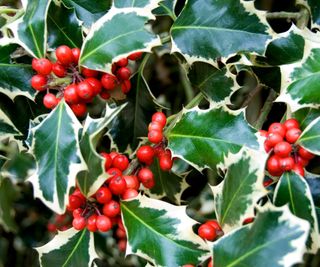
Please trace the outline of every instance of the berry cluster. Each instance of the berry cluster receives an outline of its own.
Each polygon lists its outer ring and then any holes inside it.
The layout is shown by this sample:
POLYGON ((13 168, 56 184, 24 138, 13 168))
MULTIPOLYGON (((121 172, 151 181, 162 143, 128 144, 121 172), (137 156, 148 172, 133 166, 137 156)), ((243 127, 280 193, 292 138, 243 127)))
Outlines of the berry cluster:
POLYGON ((272 123, 269 128, 268 131, 260 130, 260 134, 266 138, 264 145, 266 152, 272 152, 267 162, 267 169, 269 173, 273 176, 280 176, 286 171, 294 171, 304 177, 304 167, 308 164, 309 160, 316 156, 311 153, 303 148, 294 143, 300 138, 301 132, 299 122, 295 119, 287 119, 283 124, 279 123, 272 123))
POLYGON ((65 45, 61 45, 55 51, 57 61, 53 62, 45 58, 33 59, 32 64, 32 68, 38 73, 31 78, 31 86, 38 91, 48 91, 44 97, 43 103, 46 108, 53 109, 63 97, 70 106, 76 116, 81 117, 85 115, 87 111, 87 104, 92 102, 94 98, 98 95, 103 99, 110 99, 110 91, 114 90, 117 86, 121 86, 122 93, 128 93, 132 87, 129 79, 131 75, 131 71, 127 67, 128 63, 128 59, 132 60, 136 60, 140 58, 143 53, 137 52, 129 56, 120 60, 112 65, 112 70, 113 74, 104 73, 86 68, 79 69, 78 63, 80 54, 80 48, 71 48, 65 45))
POLYGON ((200 237, 209 241, 213 241, 214 240, 218 237, 224 234, 221 227, 217 221, 215 220, 210 220, 202 224, 198 229, 198 234, 200 237))

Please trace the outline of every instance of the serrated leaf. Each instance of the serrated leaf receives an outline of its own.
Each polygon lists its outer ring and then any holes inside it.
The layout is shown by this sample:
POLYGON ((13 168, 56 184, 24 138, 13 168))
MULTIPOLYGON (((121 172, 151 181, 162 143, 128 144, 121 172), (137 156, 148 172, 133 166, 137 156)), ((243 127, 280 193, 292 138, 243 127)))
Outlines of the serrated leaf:
POLYGON ((265 163, 267 158, 267 154, 254 151, 250 151, 243 149, 238 154, 231 154, 226 157, 223 166, 227 171, 225 178, 220 184, 212 188, 214 196, 214 202, 216 215, 220 225, 225 233, 240 227, 246 218, 254 217, 254 209, 258 200, 268 193, 263 186, 265 163))
POLYGON ((33 71, 30 65, 18 63, 12 63, 10 57, 11 53, 15 52, 17 46, 12 44, 10 45, 0 46, 0 92, 5 94, 12 99, 19 95, 25 96, 33 100, 35 94, 35 90, 30 86, 30 81, 33 75, 33 71))
POLYGON ((94 246, 93 233, 86 230, 78 231, 73 228, 59 233, 49 242, 45 245, 41 247, 36 248, 39 254, 39 260, 42 267, 55 267, 59 266, 68 267, 86 267, 91 266, 94 259, 98 257, 95 251, 94 246))
POLYGON ((304 148, 313 153, 313 154, 320 155, 320 149, 319 145, 320 139, 320 117, 318 117, 310 123, 302 133, 297 142, 300 145, 304 148))
POLYGON ((300 129, 303 130, 307 127, 309 126, 309 125, 312 121, 320 116, 320 110, 316 109, 308 108, 302 108, 304 109, 300 109, 293 114, 293 117, 297 119, 299 121, 300 125, 300 129))
POLYGON ((14 215, 13 204, 17 199, 18 194, 17 190, 9 179, 3 179, 0 176, 0 225, 2 225, 7 232, 15 232, 19 229, 14 219, 14 215))
POLYGON ((213 262, 214 266, 234 267, 242 266, 277 267, 291 267, 296 263, 301 262, 305 251, 305 244, 309 229, 309 223, 291 214, 287 206, 280 208, 269 206, 260 211, 255 219, 254 223, 250 225, 231 232, 217 241, 213 245, 213 262))
POLYGON ((46 19, 49 7, 51 0, 44 1, 40 0, 30 0, 22 2, 27 4, 24 6, 25 12, 23 16, 9 26, 13 32, 16 39, 16 42, 29 52, 33 56, 39 58, 44 57, 46 53, 47 35, 47 30, 46 19))
POLYGON ((214 60, 219 57, 227 57, 238 52, 242 52, 247 51, 262 54, 265 49, 266 43, 271 37, 268 32, 269 31, 266 21, 262 22, 262 16, 258 16, 259 12, 254 8, 253 1, 231 0, 201 1, 203 0, 192 0, 187 2, 184 8, 171 28, 172 41, 173 43, 172 52, 179 52, 191 63, 195 61, 202 61, 214 64, 214 60))
POLYGON ((121 201, 122 218, 126 229, 128 241, 126 254, 135 254, 144 258, 150 261, 157 266, 164 266, 177 267, 186 264, 192 264, 196 265, 209 255, 206 249, 206 245, 202 239, 194 233, 192 227, 197 222, 186 216, 186 207, 180 206, 174 206, 165 202, 148 198, 144 196, 139 196, 132 201, 121 201))
POLYGON ((196 62, 191 66, 188 77, 193 86, 194 86, 202 92, 210 102, 215 103, 222 103, 225 101, 229 102, 229 97, 235 90, 239 89, 239 87, 235 80, 235 76, 228 71, 226 67, 218 69, 211 65, 206 63, 196 62))
POLYGON ((96 148, 100 139, 107 130, 106 128, 110 123, 119 113, 123 109, 125 105, 119 106, 114 108, 110 108, 107 104, 104 117, 99 119, 92 119, 89 115, 86 119, 83 129, 82 136, 80 142, 80 146, 81 152, 88 169, 82 171, 78 173, 77 178, 78 184, 81 190, 84 195, 89 196, 93 195, 97 190, 105 181, 109 177, 105 172, 104 167, 105 159, 96 152, 96 148))
POLYGON ((203 110, 197 108, 189 110, 185 110, 180 119, 170 131, 166 134, 168 141, 168 146, 174 155, 186 161, 200 171, 206 167, 214 169, 218 163, 222 161, 224 156, 229 152, 236 153, 244 146, 254 149, 258 149, 259 147, 255 133, 256 132, 246 121, 242 111, 237 113, 229 111, 224 108, 214 108, 203 110))
POLYGON ((159 3, 159 7, 155 9, 153 13, 157 15, 158 16, 162 16, 167 15, 171 17, 174 21, 176 18, 175 11, 174 11, 177 1, 178 0, 164 0, 159 3))
POLYGON ((309 187, 304 178, 293 172, 285 172, 281 177, 276 187, 274 195, 274 201, 273 201, 276 206, 282 206, 288 204, 291 212, 296 216, 309 222, 310 224, 310 232, 308 236, 307 245, 309 250, 314 253, 318 250, 320 244, 318 227, 318 223, 316 215, 315 208, 312 197, 309 187))
POLYGON ((316 0, 307 0, 307 2, 310 8, 311 16, 312 18, 313 26, 320 27, 320 5, 318 1, 316 0))
POLYGON ((34 192, 34 196, 41 199, 47 206, 57 213, 63 214, 68 201, 68 194, 71 187, 75 185, 77 173, 86 168, 81 155, 79 146, 78 135, 81 125, 68 105, 62 100, 59 105, 39 124, 32 129, 32 145, 29 151, 35 157, 36 163, 36 172, 28 180, 33 184, 34 192))
POLYGON ((180 176, 171 171, 165 171, 161 170, 158 159, 156 158, 153 163, 150 167, 154 175, 155 181, 155 186, 151 189, 147 190, 152 198, 160 199, 164 197, 168 198, 171 202, 176 204, 180 204, 181 196, 183 192, 188 186, 185 181, 185 177, 180 176))
POLYGON ((74 8, 77 15, 79 19, 83 22, 84 26, 88 28, 96 21, 104 15, 110 7, 111 5, 111 0, 103 0, 105 1, 97 0, 84 1, 82 0, 62 0, 63 4, 68 8, 74 8))
POLYGON ((19 132, 11 121, 5 113, 0 109, 0 140, 2 140, 6 138, 21 134, 19 132))
POLYGON ((80 48, 82 43, 82 35, 81 22, 77 18, 74 9, 67 9, 62 5, 58 8, 53 2, 50 6, 47 18, 48 30, 48 44, 50 48, 54 49, 61 45, 66 45, 70 47, 76 47, 80 48))
POLYGON ((111 72, 111 67, 112 63, 118 61, 119 59, 127 56, 134 51, 139 51, 150 52, 153 47, 160 45, 160 41, 159 37, 147 31, 146 26, 147 21, 155 19, 151 12, 153 7, 143 8, 121 8, 119 9, 112 7, 109 12, 96 22, 92 27, 84 42, 81 53, 80 60, 80 64, 91 69, 94 69, 106 72, 111 72))

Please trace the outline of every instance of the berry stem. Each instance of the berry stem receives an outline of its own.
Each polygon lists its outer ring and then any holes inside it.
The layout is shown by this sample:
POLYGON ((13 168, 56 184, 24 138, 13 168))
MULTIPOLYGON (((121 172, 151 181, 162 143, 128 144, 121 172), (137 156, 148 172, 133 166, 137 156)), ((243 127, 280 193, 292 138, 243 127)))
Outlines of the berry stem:
POLYGON ((70 77, 65 77, 63 78, 56 78, 52 81, 51 81, 47 84, 49 88, 50 87, 57 87, 63 85, 61 86, 66 86, 70 84, 72 82, 72 78, 70 77))

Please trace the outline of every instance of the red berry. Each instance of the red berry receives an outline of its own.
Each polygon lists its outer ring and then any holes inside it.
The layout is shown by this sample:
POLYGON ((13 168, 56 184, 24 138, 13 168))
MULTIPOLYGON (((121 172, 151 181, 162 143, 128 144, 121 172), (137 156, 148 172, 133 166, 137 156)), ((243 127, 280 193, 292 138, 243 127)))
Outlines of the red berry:
POLYGON ((102 88, 102 84, 101 83, 98 79, 91 77, 90 77, 85 80, 92 86, 93 90, 93 95, 95 96, 99 94, 100 94, 102 88))
POLYGON ((122 171, 126 170, 129 165, 129 161, 127 157, 124 155, 119 155, 115 157, 112 162, 112 166, 119 169, 121 171, 122 171))
POLYGON ((265 140, 264 144, 264 148, 267 153, 273 148, 271 147, 269 147, 266 142, 265 140))
POLYGON ((245 225, 253 222, 254 221, 254 217, 250 217, 248 218, 247 218, 243 221, 243 225, 245 225))
POLYGON ((86 114, 87 110, 86 104, 84 103, 76 103, 78 104, 74 104, 70 105, 70 107, 76 116, 81 117, 82 117, 86 114))
POLYGON ((268 133, 267 131, 263 130, 259 130, 259 132, 260 136, 267 137, 268 133))
POLYGON ((104 152, 103 152, 99 154, 105 158, 105 165, 104 163, 105 171, 106 171, 110 168, 112 164, 112 160, 109 154, 104 152))
POLYGON ((57 226, 56 225, 52 223, 48 223, 47 226, 47 230, 50 232, 55 232, 57 230, 57 226))
POLYGON ((43 103, 46 108, 51 109, 55 108, 58 104, 59 102, 55 95, 50 93, 48 93, 44 96, 43 101, 43 103))
POLYGON ((64 98, 67 103, 71 104, 75 104, 80 102, 80 99, 77 93, 77 85, 75 84, 71 84, 67 86, 64 91, 64 98))
POLYGON ((107 100, 112 96, 107 92, 105 91, 101 91, 100 94, 99 94, 102 99, 107 100))
POLYGON ((67 46, 66 45, 62 45, 57 48, 55 52, 57 58, 60 63, 67 66, 67 65, 71 64, 74 60, 73 54, 71 49, 67 46))
POLYGON ((72 195, 76 196, 85 201, 86 199, 86 198, 81 192, 79 188, 76 188, 72 194, 72 195))
POLYGON ((122 174, 122 173, 119 169, 115 168, 109 168, 107 172, 111 177, 121 176, 122 174))
POLYGON ((202 238, 211 241, 213 241, 216 237, 217 236, 216 231, 213 227, 207 224, 204 224, 200 226, 198 230, 198 235, 202 238))
POLYGON ((283 137, 285 136, 286 132, 286 128, 280 123, 273 123, 269 126, 268 131, 270 133, 277 133, 281 135, 283 137))
POLYGON ((117 72, 117 78, 121 80, 129 80, 130 76, 131 76, 131 72, 128 68, 124 67, 122 67, 118 69, 117 72))
POLYGON ((265 141, 265 144, 269 147, 273 147, 278 143, 282 141, 283 141, 283 137, 280 134, 276 133, 269 133, 265 141))
POLYGON ((137 52, 130 54, 128 57, 129 60, 135 61, 141 57, 142 56, 142 52, 137 52))
POLYGON ((166 124, 166 117, 164 113, 162 112, 157 112, 153 114, 152 117, 152 122, 157 122, 161 124, 163 128, 166 124))
POLYGON ((153 148, 151 146, 145 145, 146 146, 141 146, 137 151, 137 157, 140 162, 144 163, 148 163, 153 160, 154 156, 155 156, 153 148))
POLYGON ((293 171, 303 177, 304 177, 305 171, 304 173, 304 168, 299 164, 294 164, 293 169, 292 167, 292 171, 293 171))
POLYGON ((119 153, 115 151, 111 151, 110 154, 109 154, 112 160, 117 156, 120 155, 119 153))
POLYGON ((72 48, 71 50, 73 57, 73 62, 76 64, 78 64, 79 59, 80 55, 80 51, 81 52, 79 48, 72 48))
POLYGON ((94 91, 94 90, 90 84, 86 80, 81 82, 77 85, 76 89, 78 96, 83 99, 91 99, 93 97, 94 91))
POLYGON ((213 267, 213 262, 212 257, 209 262, 207 267, 213 267))
POLYGON ((85 218, 84 218, 80 216, 81 217, 75 217, 72 222, 73 227, 77 230, 82 230, 84 229, 86 225, 86 221, 85 218))
POLYGON ((154 178, 153 178, 149 180, 143 183, 142 183, 145 188, 151 189, 155 186, 155 182, 154 178))
POLYGON ((127 188, 125 179, 124 178, 120 176, 117 176, 112 178, 109 184, 109 188, 112 193, 112 194, 116 195, 120 195, 124 193, 126 189, 127 188))
POLYGON ((114 64, 116 63, 112 64, 111 72, 114 74, 116 74, 116 72, 118 68, 116 64, 114 64))
POLYGON ((131 83, 130 80, 124 80, 121 84, 121 89, 124 94, 126 94, 130 91, 131 87, 131 83))
POLYGON ((186 265, 181 266, 183 267, 196 267, 194 265, 190 264, 186 264, 186 265))
POLYGON ((293 169, 295 163, 293 158, 291 157, 287 157, 285 158, 280 158, 279 162, 280 166, 280 168, 284 171, 288 171, 292 170, 292 167, 293 169))
POLYGON ((109 201, 111 202, 106 203, 103 207, 103 214, 109 217, 114 217, 120 214, 120 206, 118 202, 114 200, 109 201))
POLYGON ((298 152, 299 155, 303 158, 309 160, 313 159, 316 156, 302 147, 299 147, 298 152))
POLYGON ((299 138, 301 134, 301 130, 297 128, 292 128, 287 131, 285 136, 286 140, 290 143, 295 143, 299 138))
POLYGON ((126 234, 125 230, 121 229, 122 228, 117 228, 116 232, 116 236, 121 239, 122 238, 126 238, 126 234))
POLYGON ((38 74, 34 75, 31 79, 31 85, 34 89, 38 91, 42 91, 46 89, 47 79, 45 76, 38 74))
POLYGON ((40 59, 34 58, 32 60, 32 66, 33 70, 36 70, 38 68, 38 64, 39 60, 40 59))
POLYGON ((119 251, 124 252, 126 250, 126 246, 127 242, 126 239, 122 239, 118 241, 118 245, 119 251))
POLYGON ((123 200, 127 200, 133 198, 135 198, 139 194, 137 190, 130 188, 128 189, 123 193, 121 197, 122 197, 123 200))
POLYGON ((274 153, 280 157, 288 157, 290 154, 292 150, 292 146, 287 142, 283 141, 278 143, 274 146, 274 153))
POLYGON ((53 64, 52 67, 52 72, 58 77, 65 77, 66 75, 66 70, 64 66, 57 62, 53 64))
POLYGON ((98 216, 95 214, 94 214, 90 216, 87 221, 87 229, 91 232, 96 232, 98 229, 96 224, 97 218, 98 216))
POLYGON ((83 211, 83 209, 79 208, 77 208, 73 210, 72 214, 74 218, 79 217, 82 215, 83 211))
POLYGON ((264 180, 263 185, 265 187, 267 187, 273 183, 273 180, 271 179, 269 179, 265 181, 264 180))
POLYGON ((148 134, 148 138, 150 142, 156 144, 161 142, 163 138, 163 135, 161 131, 151 130, 148 134))
POLYGON ((171 169, 173 165, 173 161, 171 157, 167 155, 162 155, 161 157, 160 155, 159 164, 160 168, 164 171, 168 171, 171 170, 171 169))
POLYGON ((127 189, 133 189, 138 190, 140 186, 139 180, 138 180, 137 176, 133 175, 128 176, 124 175, 125 176, 122 176, 125 180, 126 181, 127 189))
POLYGON ((81 72, 86 78, 91 77, 97 77, 99 73, 98 71, 86 68, 83 68, 81 71, 81 72))
POLYGON ((70 195, 69 198, 69 206, 71 210, 74 210, 81 207, 84 203, 83 199, 79 198, 79 197, 74 195, 70 195))
POLYGON ((288 130, 292 128, 300 128, 299 122, 295 119, 291 118, 293 119, 289 119, 285 121, 283 125, 285 126, 286 130, 288 130))
POLYGON ((36 61, 36 64, 33 65, 35 72, 36 70, 38 74, 43 75, 45 76, 50 74, 52 69, 52 64, 48 59, 44 58, 41 58, 36 61))
POLYGON ((162 131, 163 129, 163 128, 162 124, 156 121, 152 122, 148 125, 148 131, 156 130, 157 131, 162 131))
POLYGON ((128 64, 128 59, 127 58, 124 58, 120 59, 120 60, 116 62, 116 65, 120 67, 126 67, 128 64))
POLYGON ((278 155, 274 155, 270 157, 267 162, 267 169, 270 174, 274 176, 279 176, 279 173, 281 176, 282 171, 280 167, 280 157, 276 156, 278 155))
POLYGON ((104 215, 98 215, 96 221, 96 225, 99 231, 104 232, 105 232, 109 231, 112 227, 112 223, 110 219, 111 218, 109 218, 104 215))
POLYGON ((217 222, 219 221, 214 220, 210 220, 205 223, 206 224, 207 224, 214 228, 216 231, 222 231, 222 229, 219 223, 217 222))
POLYGON ((298 155, 295 159, 296 159, 296 163, 304 167, 308 165, 309 162, 310 161, 298 155))
POLYGON ((116 77, 113 75, 107 73, 103 75, 102 74, 101 80, 102 86, 107 90, 112 90, 116 87, 118 82, 116 77))
POLYGON ((149 168, 141 168, 139 171, 137 176, 140 182, 144 183, 148 183, 147 182, 154 179, 154 176, 152 172, 149 168))
POLYGON ((107 188, 106 187, 102 187, 98 189, 96 193, 96 198, 99 203, 104 204, 108 202, 112 199, 112 195, 111 191, 107 188))

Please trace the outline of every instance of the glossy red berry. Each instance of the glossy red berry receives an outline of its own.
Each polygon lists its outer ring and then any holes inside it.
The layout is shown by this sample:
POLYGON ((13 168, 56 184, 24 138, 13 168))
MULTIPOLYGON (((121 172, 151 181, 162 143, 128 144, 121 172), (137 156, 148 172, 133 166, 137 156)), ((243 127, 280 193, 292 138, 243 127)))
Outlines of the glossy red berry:
POLYGON ((107 172, 111 177, 115 177, 123 175, 122 174, 122 173, 119 169, 115 168, 109 168, 107 172))
POLYGON ((264 148, 267 153, 273 148, 269 146, 268 146, 266 142, 264 142, 264 148))
POLYGON ((265 141, 265 143, 267 146, 272 148, 273 147, 278 143, 282 141, 283 141, 283 137, 280 134, 276 133, 269 133, 265 141))
POLYGON ((120 59, 120 60, 116 62, 116 65, 119 67, 126 67, 128 64, 128 59, 127 58, 124 58, 120 59))
POLYGON ((96 199, 99 203, 104 204, 108 202, 112 199, 112 194, 110 190, 106 187, 100 187, 97 191, 95 195, 96 197, 96 199))
POLYGON ((287 130, 291 129, 292 128, 300 128, 299 122, 295 119, 291 118, 293 119, 289 119, 285 121, 283 125, 284 125, 287 130))
POLYGON ((126 182, 124 178, 120 176, 116 176, 111 179, 109 184, 109 188, 112 193, 112 194, 117 195, 122 195, 125 191, 127 189, 126 182))
POLYGON ((219 223, 217 222, 219 221, 214 220, 210 220, 205 223, 206 224, 207 224, 214 228, 216 231, 222 231, 222 229, 219 223))
POLYGON ((126 181, 127 189, 133 189, 138 190, 140 186, 139 180, 138 180, 137 176, 133 175, 126 175, 122 176, 125 180, 126 181))
POLYGON ((155 179, 153 178, 151 179, 150 179, 147 181, 143 183, 142 183, 144 187, 148 189, 152 189, 155 185, 155 179))
POLYGON ((310 161, 304 158, 299 155, 298 154, 295 158, 296 160, 296 164, 298 164, 302 166, 303 167, 307 166, 309 162, 310 161))
POLYGON ((157 122, 161 124, 163 128, 166 124, 166 117, 164 113, 162 112, 157 112, 153 114, 152 117, 152 122, 157 122))
POLYGON ((99 154, 101 155, 101 156, 105 158, 105 165, 104 163, 105 171, 106 171, 110 168, 112 164, 112 160, 109 154, 107 153, 103 152, 99 154))
POLYGON ((121 89, 124 94, 126 94, 130 91, 131 87, 131 83, 130 80, 126 80, 122 81, 121 85, 121 89))
POLYGON ((64 45, 62 45, 57 48, 55 52, 57 58, 60 63, 66 66, 74 62, 74 59, 72 51, 68 46, 64 45))
POLYGON ((150 142, 156 144, 161 142, 163 138, 163 135, 161 131, 151 130, 148 134, 148 138, 150 142))
POLYGON ((78 208, 77 208, 73 210, 72 214, 74 218, 82 216, 83 210, 84 209, 78 208))
POLYGON ((287 157, 285 158, 280 158, 279 162, 280 166, 280 168, 284 171, 288 171, 292 170, 292 167, 293 169, 295 163, 293 158, 291 157, 287 157))
POLYGON ((286 133, 285 137, 288 142, 293 144, 294 143, 298 140, 301 134, 301 130, 297 128, 292 128, 290 129, 286 132, 286 133))
POLYGON ((31 79, 31 85, 35 90, 40 91, 46 90, 47 78, 45 76, 38 74, 34 75, 31 79))
POLYGON ((139 181, 143 183, 147 183, 149 181, 154 179, 154 176, 152 172, 149 168, 141 168, 139 171, 137 176, 139 181))
POLYGON ((127 157, 124 155, 118 155, 113 159, 112 164, 112 166, 119 169, 121 171, 123 171, 127 169, 129 165, 129 161, 127 157))
POLYGON ((118 242, 118 247, 119 251, 124 252, 126 249, 127 242, 126 239, 120 239, 118 242))
POLYGON ((131 71, 126 67, 122 67, 118 69, 117 72, 117 78, 121 80, 129 80, 129 79, 131 75, 131 71))
POLYGON ((90 216, 87 221, 87 229, 91 232, 96 232, 98 229, 96 225, 97 217, 99 217, 95 214, 94 214, 90 216))
POLYGON ((120 206, 118 202, 114 200, 111 200, 103 206, 103 214, 109 217, 114 217, 120 214, 120 206))
POLYGON ((302 147, 299 147, 298 152, 299 155, 303 158, 309 160, 313 159, 316 156, 302 147))
POLYGON ((79 198, 79 197, 74 195, 70 195, 69 198, 69 206, 71 210, 74 210, 81 207, 84 203, 83 199, 79 198))
POLYGON ((103 232, 107 232, 108 231, 112 228, 112 224, 111 219, 104 215, 98 215, 96 221, 96 225, 99 231, 103 232))
POLYGON ((107 73, 103 75, 102 74, 101 80, 102 86, 107 90, 112 90, 116 87, 118 82, 116 77, 113 75, 107 73))
POLYGON ((154 156, 155 156, 153 148, 151 146, 145 145, 146 146, 142 146, 137 150, 137 154, 136 154, 139 161, 143 163, 148 163, 153 160, 154 156))
POLYGON ((44 97, 43 99, 43 103, 46 108, 51 109, 55 108, 58 105, 59 101, 55 95, 51 93, 47 93, 44 97))
POLYGON ((99 73, 98 71, 86 68, 83 68, 81 71, 81 72, 86 78, 93 77, 97 77, 99 73))
POLYGON ((290 154, 292 150, 292 145, 287 142, 283 141, 278 143, 274 146, 274 153, 280 157, 288 157, 290 154))
POLYGON ((80 102, 80 98, 77 93, 77 85, 75 84, 71 84, 67 86, 64 91, 64 98, 67 103, 71 104, 75 104, 80 102))
POLYGON ((72 222, 73 227, 77 230, 82 230, 84 229, 86 225, 86 221, 85 218, 84 218, 80 216, 79 217, 75 217, 72 222))
POLYGON ((90 77, 85 80, 92 86, 93 90, 93 95, 95 96, 99 94, 100 94, 102 87, 102 86, 101 82, 97 79, 93 77, 90 77))
POLYGON ((173 162, 172 158, 168 155, 163 155, 161 156, 160 156, 159 160, 159 164, 160 168, 164 171, 167 171, 171 170, 172 166, 173 166, 173 162))
POLYGON ((130 188, 128 189, 123 193, 121 197, 122 197, 123 200, 126 200, 134 198, 139 194, 137 190, 130 188))
POLYGON ((200 226, 198 230, 198 235, 202 238, 211 241, 213 241, 216 237, 217 236, 216 231, 213 227, 207 224, 204 224, 200 226))
POLYGON ((283 137, 285 136, 286 132, 286 128, 280 123, 276 123, 278 122, 274 123, 273 123, 269 126, 268 131, 270 133, 277 133, 281 135, 283 137))
POLYGON ((112 159, 113 160, 116 156, 121 155, 119 153, 115 151, 111 151, 110 154, 109 154, 112 159))
POLYGON ((122 228, 117 228, 116 232, 116 236, 121 239, 124 238, 126 238, 126 234, 125 230, 121 229, 122 228))
POLYGON ((60 77, 65 77, 66 75, 66 70, 64 66, 57 62, 53 64, 52 67, 52 71, 56 76, 62 78, 60 77))
POLYGON ((279 173, 281 176, 282 171, 280 167, 280 157, 273 155, 267 161, 267 169, 270 174, 274 176, 279 176, 279 173))
POLYGON ((266 187, 267 187, 273 183, 273 180, 271 179, 267 179, 269 180, 265 180, 263 183, 263 186, 266 187))
POLYGON ((129 61, 130 60, 135 61, 140 58, 141 58, 142 54, 142 52, 136 52, 131 54, 128 56, 129 61))
POLYGON ((34 69, 38 74, 43 75, 45 76, 50 74, 52 69, 52 64, 48 59, 44 58, 41 58, 37 60, 36 64, 33 65, 34 69))
POLYGON ((101 91, 100 94, 99 94, 102 99, 107 100, 112 96, 107 92, 105 91, 101 91))
POLYGON ((292 171, 293 171, 303 177, 304 177, 305 173, 304 168, 299 164, 294 164, 293 169, 292 167, 292 171))
POLYGON ((162 124, 156 121, 152 122, 148 125, 148 131, 156 130, 157 131, 162 131, 163 129, 163 128, 162 124))
POLYGON ((79 48, 73 48, 71 49, 73 57, 73 62, 76 64, 78 64, 79 59, 80 55, 80 51, 81 52, 79 48))
POLYGON ((74 113, 77 117, 82 117, 86 114, 87 110, 86 104, 84 103, 76 103, 78 104, 74 104, 70 105, 70 107, 74 113))
POLYGON ((86 80, 79 83, 76 88, 77 94, 80 98, 85 99, 91 99, 93 97, 94 91, 94 90, 90 84, 86 80))

